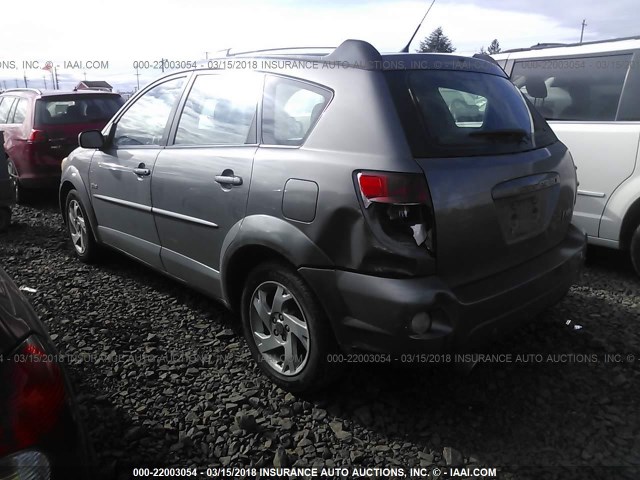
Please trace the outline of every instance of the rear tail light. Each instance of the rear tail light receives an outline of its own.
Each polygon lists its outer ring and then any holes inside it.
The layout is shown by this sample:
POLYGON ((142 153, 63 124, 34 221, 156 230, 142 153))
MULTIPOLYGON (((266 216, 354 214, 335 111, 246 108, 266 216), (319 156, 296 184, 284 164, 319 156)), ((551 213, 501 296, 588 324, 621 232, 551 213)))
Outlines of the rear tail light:
POLYGON ((369 171, 357 173, 357 184, 365 209, 380 225, 385 234, 394 239, 402 241, 413 239, 417 245, 424 245, 431 254, 435 253, 434 244, 434 218, 429 191, 424 175, 389 172, 376 172, 369 171))
POLYGON ((33 129, 30 134, 27 140, 28 143, 31 144, 43 143, 48 141, 48 136, 45 132, 41 130, 33 129))
POLYGON ((55 428, 62 412, 66 398, 64 381, 61 369, 52 356, 47 354, 44 348, 34 336, 22 343, 13 355, 0 364, 0 384, 2 388, 0 395, 0 456, 24 449, 35 444, 44 436, 55 428))
POLYGON ((426 182, 423 175, 380 172, 360 172, 357 177, 360 189, 366 208, 372 203, 401 204, 423 204, 427 202, 428 198, 428 191, 426 182))

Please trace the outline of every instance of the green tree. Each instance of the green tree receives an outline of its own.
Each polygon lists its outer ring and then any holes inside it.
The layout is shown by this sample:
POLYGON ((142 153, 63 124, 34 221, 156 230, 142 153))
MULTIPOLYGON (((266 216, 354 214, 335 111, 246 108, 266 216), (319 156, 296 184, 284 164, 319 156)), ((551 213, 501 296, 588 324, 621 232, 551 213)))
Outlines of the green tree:
POLYGON ((432 52, 451 53, 456 51, 450 40, 443 32, 442 28, 438 26, 430 35, 420 42, 420 46, 417 52, 432 52))
POLYGON ((488 48, 487 53, 491 55, 499 53, 501 49, 498 39, 494 39, 491 43, 488 48))

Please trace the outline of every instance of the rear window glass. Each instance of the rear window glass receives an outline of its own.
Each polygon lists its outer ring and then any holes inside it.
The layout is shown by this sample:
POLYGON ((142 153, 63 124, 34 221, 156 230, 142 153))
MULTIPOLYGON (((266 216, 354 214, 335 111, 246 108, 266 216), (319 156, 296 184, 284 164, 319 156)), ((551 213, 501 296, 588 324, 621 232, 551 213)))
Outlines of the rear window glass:
POLYGON ((556 141, 556 137, 546 123, 529 103, 506 78, 484 73, 442 70, 410 70, 406 71, 391 71, 386 73, 403 125, 415 156, 424 157, 440 157, 484 155, 514 153, 543 147, 556 141))
POLYGON ((83 95, 72 97, 59 97, 42 99, 37 102, 36 113, 36 125, 52 125, 82 123, 89 123, 99 121, 108 121, 119 109, 125 103, 121 96, 112 95, 92 96, 83 95))

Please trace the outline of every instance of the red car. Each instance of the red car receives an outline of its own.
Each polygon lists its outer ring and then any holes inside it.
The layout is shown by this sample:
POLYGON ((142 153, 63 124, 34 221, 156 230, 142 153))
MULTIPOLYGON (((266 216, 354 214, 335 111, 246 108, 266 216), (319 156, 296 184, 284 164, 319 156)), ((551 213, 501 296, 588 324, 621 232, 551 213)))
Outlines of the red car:
POLYGON ((53 187, 59 183, 61 161, 74 149, 78 146, 78 134, 85 130, 100 130, 124 103, 124 99, 117 93, 94 91, 82 91, 66 92, 57 90, 49 91, 41 91, 37 89, 24 88, 7 90, 0 95, 0 131, 4 131, 5 147, 8 158, 8 167, 10 175, 14 177, 16 201, 19 201, 25 189, 53 187))

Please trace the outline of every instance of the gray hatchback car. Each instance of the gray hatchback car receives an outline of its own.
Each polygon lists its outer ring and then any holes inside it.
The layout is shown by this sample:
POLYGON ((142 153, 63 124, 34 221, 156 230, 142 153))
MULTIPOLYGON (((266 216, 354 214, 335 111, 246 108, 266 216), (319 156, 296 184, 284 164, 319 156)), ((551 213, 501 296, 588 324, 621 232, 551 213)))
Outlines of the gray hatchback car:
POLYGON ((209 61, 209 68, 175 73, 154 82, 130 99, 102 131, 82 132, 78 147, 63 163, 59 202, 76 254, 83 262, 97 259, 99 246, 110 246, 217 299, 240 314, 247 344, 263 372, 284 389, 299 391, 322 387, 348 357, 341 353, 372 352, 381 360, 411 359, 411 353, 468 350, 521 323, 560 300, 572 285, 583 262, 585 236, 571 224, 576 192, 576 172, 570 153, 497 65, 481 59, 437 54, 382 54, 364 41, 348 40, 328 55, 241 55, 209 61))

